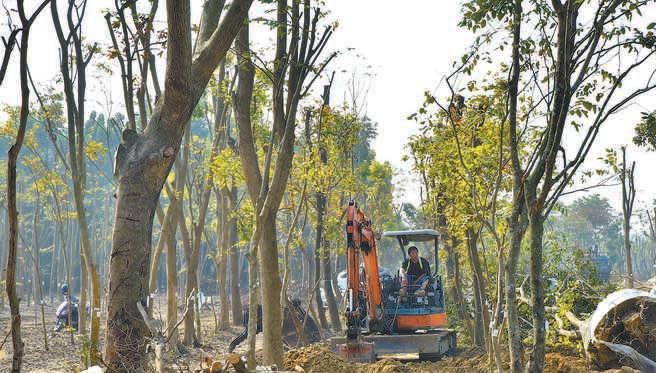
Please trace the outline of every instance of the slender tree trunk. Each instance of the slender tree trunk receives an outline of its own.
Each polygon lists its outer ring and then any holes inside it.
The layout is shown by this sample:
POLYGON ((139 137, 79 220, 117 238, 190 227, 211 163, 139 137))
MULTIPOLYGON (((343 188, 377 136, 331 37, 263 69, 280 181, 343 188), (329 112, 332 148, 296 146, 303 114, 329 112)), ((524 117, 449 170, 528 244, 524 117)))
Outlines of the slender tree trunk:
POLYGON ((177 321, 177 250, 176 232, 178 217, 180 208, 178 200, 175 199, 170 202, 174 204, 171 220, 171 229, 166 232, 166 237, 164 237, 166 244, 166 257, 167 293, 167 322, 168 338, 172 346, 176 346, 178 342, 178 330, 173 328, 177 321))
POLYGON ((482 305, 480 286, 478 278, 473 274, 472 283, 473 290, 474 310, 474 336, 473 341, 476 346, 481 347, 485 346, 484 333, 485 328, 482 314, 483 303, 482 305))
POLYGON ((509 226, 510 248, 504 271, 506 307, 506 317, 508 328, 508 341, 510 356, 510 371, 514 373, 521 373, 524 366, 523 351, 516 296, 516 280, 515 276, 523 238, 527 224, 525 210, 525 202, 523 194, 523 172, 519 157, 520 148, 517 130, 518 120, 517 116, 518 88, 520 76, 520 52, 522 9, 522 0, 514 0, 513 5, 512 33, 513 37, 511 75, 508 83, 509 139, 513 174, 512 207, 509 226))
POLYGON ((621 172, 622 196, 623 228, 624 260, 625 264, 625 279, 624 283, 626 288, 634 288, 633 262, 632 258, 630 234, 631 226, 630 222, 632 214, 635 197, 634 175, 635 165, 635 161, 628 170, 626 163, 626 146, 621 148, 622 154, 622 167, 621 172))
POLYGON ((220 310, 218 330, 225 330, 229 327, 228 289, 226 285, 227 253, 230 242, 230 216, 229 204, 226 197, 223 196, 223 192, 217 190, 216 194, 219 219, 217 226, 217 236, 218 237, 216 258, 217 282, 220 300, 220 310))
POLYGON ((194 264, 194 258, 190 257, 190 259, 187 263, 187 267, 185 285, 185 298, 187 301, 188 310, 184 322, 184 331, 183 344, 190 346, 199 347, 200 345, 195 328, 195 305, 198 293, 197 268, 197 264, 194 264), (193 290, 197 293, 195 297, 190 297, 193 290))
MULTIPOLYGON (((35 305, 37 305, 40 310, 44 345, 45 350, 49 351, 48 339, 46 327, 45 314, 43 296, 43 290, 41 281, 40 266, 40 254, 38 236, 38 222, 40 198, 39 194, 36 193, 34 206, 33 209, 32 244, 33 281, 34 299, 35 305)), ((38 318, 35 313, 35 324, 38 318)))
MULTIPOLYGON (((316 275, 315 282, 317 285, 321 278, 321 268, 323 260, 322 256, 325 255, 322 248, 323 238, 323 221, 326 204, 326 199, 324 194, 320 192, 316 192, 317 219, 315 241, 315 277, 316 275)), ((315 287, 315 300, 322 328, 326 329, 329 326, 325 315, 325 311, 321 294, 320 287, 314 284, 311 286, 315 287)), ((327 295, 324 286, 324 293, 327 295)), ((331 316, 331 322, 332 320, 332 315, 331 316)))
MULTIPOLYGON (((8 222, 8 218, 0 222, 0 228, 3 234, 6 239, 2 240, 1 244, 2 246, 2 250, 0 250, 0 274, 2 279, 6 279, 6 270, 8 247, 9 227, 8 222)), ((0 310, 4 310, 5 304, 5 293, 0 293, 0 310)), ((5 217, 8 212, 7 208, 4 206, 2 206, 4 211, 5 217)))
POLYGON ((249 265, 249 304, 248 308, 249 314, 247 329, 248 329, 248 334, 247 338, 248 350, 247 358, 248 362, 248 368, 255 371, 256 365, 256 360, 255 353, 257 329, 258 317, 259 293, 258 274, 259 270, 258 265, 258 254, 260 235, 260 229, 259 222, 256 220, 256 225, 250 241, 250 251, 247 257, 249 265))
POLYGON ((516 275, 517 265, 521 249, 521 244, 526 228, 526 215, 521 213, 521 205, 517 205, 513 202, 513 211, 509 230, 510 238, 510 248, 507 261, 504 270, 505 295, 506 305, 506 317, 508 329, 510 357, 510 367, 512 372, 519 373, 523 371, 524 364, 523 353, 523 347, 521 339, 521 332, 519 322, 519 313, 517 304, 516 285, 516 275), (513 219, 515 215, 515 209, 518 209, 517 214, 517 220, 513 219), (518 216, 523 215, 523 217, 518 216))
POLYGON ((333 287, 332 279, 332 275, 330 255, 329 243, 324 238, 324 255, 322 256, 323 264, 323 276, 324 290, 326 297, 332 327, 334 331, 339 332, 341 331, 341 326, 338 307, 333 287))
POLYGON ((314 289, 314 296, 315 304, 320 323, 321 328, 326 329, 328 328, 328 322, 326 318, 325 311, 322 298, 319 284, 321 279, 321 254, 320 245, 317 245, 317 241, 315 238, 314 257, 314 268, 313 275, 314 275, 310 284, 310 289, 314 289))
MULTIPOLYGON (((230 272, 231 282, 230 286, 231 294, 232 320, 233 325, 242 325, 243 321, 243 317, 241 305, 240 285, 239 256, 237 222, 237 217, 231 214, 229 221, 230 242, 230 272)), ((231 201, 237 201, 237 190, 234 186, 230 192, 232 195, 231 201)), ((231 210, 237 208, 231 204, 231 210)))

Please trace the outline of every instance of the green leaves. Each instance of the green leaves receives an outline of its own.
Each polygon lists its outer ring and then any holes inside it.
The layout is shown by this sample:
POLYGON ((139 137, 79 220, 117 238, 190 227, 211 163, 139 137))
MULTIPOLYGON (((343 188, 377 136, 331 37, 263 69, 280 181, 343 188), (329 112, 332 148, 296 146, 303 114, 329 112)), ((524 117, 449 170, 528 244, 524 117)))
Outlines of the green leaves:
POLYGON ((656 151, 656 112, 643 112, 641 121, 636 125, 635 130, 635 135, 633 139, 634 144, 646 148, 651 151, 656 151))

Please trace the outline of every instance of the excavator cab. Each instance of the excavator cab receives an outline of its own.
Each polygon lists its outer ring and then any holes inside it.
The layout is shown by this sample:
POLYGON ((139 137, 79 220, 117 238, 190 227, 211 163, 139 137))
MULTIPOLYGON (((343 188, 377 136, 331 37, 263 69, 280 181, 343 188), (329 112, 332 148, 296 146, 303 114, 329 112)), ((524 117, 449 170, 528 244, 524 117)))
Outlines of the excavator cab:
POLYGON ((392 332, 407 333, 412 333, 420 331, 427 331, 445 327, 447 323, 444 299, 444 291, 439 273, 438 251, 439 243, 439 233, 431 229, 420 229, 422 230, 390 231, 384 233, 383 237, 387 239, 396 239, 404 261, 407 259, 407 247, 416 246, 420 248, 420 256, 427 258, 432 258, 430 278, 426 294, 422 296, 415 296, 415 292, 419 287, 418 283, 413 285, 411 279, 405 297, 400 292, 401 287, 398 273, 395 279, 397 286, 382 286, 392 290, 386 295, 385 311, 387 318, 394 321, 392 332))

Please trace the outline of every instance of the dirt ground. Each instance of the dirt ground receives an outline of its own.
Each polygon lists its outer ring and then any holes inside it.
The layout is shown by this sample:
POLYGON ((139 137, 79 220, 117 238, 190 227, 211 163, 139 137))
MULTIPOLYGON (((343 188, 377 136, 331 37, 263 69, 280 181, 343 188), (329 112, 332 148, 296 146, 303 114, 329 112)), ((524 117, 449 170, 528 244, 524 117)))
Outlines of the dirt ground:
MULTIPOLYGON (((390 373, 405 372, 409 373, 440 372, 448 373, 473 372, 490 372, 487 356, 483 351, 471 348, 460 348, 454 356, 444 358, 437 362, 419 362, 415 360, 402 360, 386 358, 380 360, 373 364, 362 364, 346 362, 335 355, 326 346, 316 345, 288 351, 285 355, 284 369, 302 372, 319 372, 390 373)), ((577 356, 569 356, 565 354, 549 352, 546 357, 545 373, 576 373, 597 372, 588 367, 584 358, 577 356)), ((632 370, 611 370, 604 373, 619 372, 632 372, 632 370)), ((504 371, 508 369, 508 365, 504 365, 504 371)))
MULTIPOLYGON (((22 322, 22 335, 25 346, 25 353, 23 361, 23 372, 34 373, 51 373, 76 372, 80 359, 80 350, 84 342, 79 335, 74 335, 72 344, 70 333, 66 332, 53 332, 54 320, 54 306, 46 306, 45 312, 49 352, 44 349, 43 333, 40 315, 38 317, 38 324, 35 323, 35 315, 33 306, 27 307, 23 304, 21 308, 22 322)), ((184 354, 179 356, 172 355, 167 364, 173 372, 193 372, 199 369, 204 356, 220 356, 226 353, 230 341, 242 331, 242 327, 233 327, 226 331, 214 332, 214 317, 212 311, 204 309, 201 313, 202 319, 202 328, 203 346, 199 348, 192 348, 184 354)), ((8 308, 0 310, 0 364, 0 372, 10 371, 12 348, 9 332, 9 319, 8 308)), ((236 352, 244 352, 245 346, 239 346, 236 352)), ((101 330, 101 346, 103 342, 105 332, 101 330)), ((104 319, 100 327, 104 327, 104 319)))
MULTIPOLYGON (((283 369, 290 371, 302 372, 359 373, 381 373, 404 372, 412 373, 429 372, 490 372, 487 356, 484 352, 471 348, 460 348, 454 356, 444 358, 437 362, 421 362, 411 359, 398 359, 384 358, 372 364, 360 364, 344 361, 330 351, 324 343, 286 351, 283 369)), ((25 349, 23 372, 44 373, 75 372, 78 365, 80 348, 83 342, 79 336, 75 336, 72 344, 69 332, 52 332, 54 308, 46 307, 46 323, 48 331, 49 352, 44 347, 41 323, 35 323, 34 307, 22 307, 23 321, 22 326, 25 349)), ((226 331, 214 332, 214 315, 209 309, 202 312, 202 325, 203 347, 194 348, 181 355, 171 355, 166 364, 170 372, 200 372, 201 363, 206 356, 221 361, 227 352, 228 343, 242 330, 238 326, 226 331)), ((574 352, 551 352, 547 354, 545 372, 550 373, 573 373, 596 372, 587 366, 585 359, 574 352)), ((8 371, 11 363, 11 338, 8 334, 9 326, 9 311, 5 308, 0 313, 0 372, 8 371)), ((618 372, 629 373, 634 371, 626 369, 606 371, 605 373, 618 372)), ((245 353, 245 342, 237 348, 236 353, 245 353)))

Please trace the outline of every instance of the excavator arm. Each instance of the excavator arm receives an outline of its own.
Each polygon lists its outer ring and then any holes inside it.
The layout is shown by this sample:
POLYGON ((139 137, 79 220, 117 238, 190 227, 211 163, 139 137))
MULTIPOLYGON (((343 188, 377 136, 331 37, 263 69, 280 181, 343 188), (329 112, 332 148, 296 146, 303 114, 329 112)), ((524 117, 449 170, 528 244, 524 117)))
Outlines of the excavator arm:
POLYGON ((347 327, 346 345, 340 348, 340 353, 345 357, 353 360, 359 357, 364 361, 370 360, 373 355, 373 345, 362 341, 360 336, 362 309, 360 302, 360 254, 362 254, 364 275, 364 296, 366 303, 366 309, 370 330, 375 330, 383 324, 382 292, 379 271, 375 233, 370 222, 358 207, 356 203, 352 201, 348 204, 346 227, 347 255, 347 307, 346 311, 347 327))

